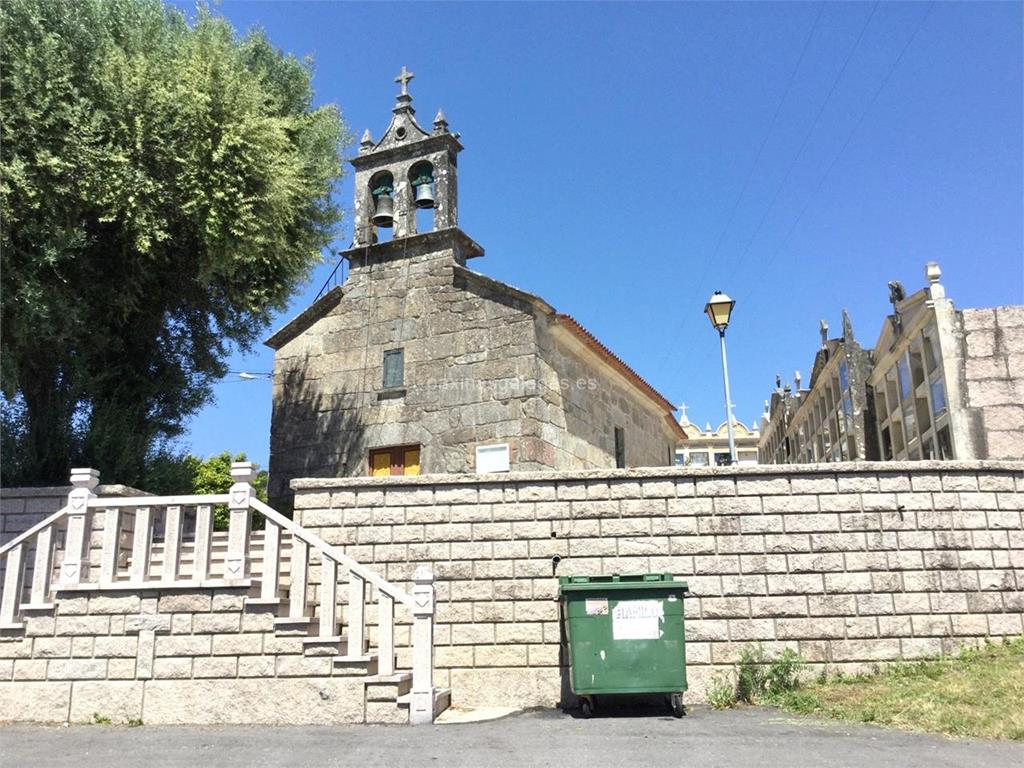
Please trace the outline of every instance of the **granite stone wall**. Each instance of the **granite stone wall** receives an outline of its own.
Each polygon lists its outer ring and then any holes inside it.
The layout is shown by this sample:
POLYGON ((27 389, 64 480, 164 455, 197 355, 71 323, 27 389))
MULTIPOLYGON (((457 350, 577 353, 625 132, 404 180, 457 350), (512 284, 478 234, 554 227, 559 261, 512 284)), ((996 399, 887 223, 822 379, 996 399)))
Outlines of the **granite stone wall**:
POLYGON ((979 455, 993 459, 1024 459, 1024 306, 1007 306, 984 309, 968 309, 962 311, 965 353, 961 388, 966 400, 965 404, 972 412, 972 426, 979 455))
POLYGON ((0 488, 0 545, 9 541, 56 512, 66 504, 70 486, 57 486, 53 487, 24 487, 0 488))
POLYGON ((441 232, 375 247, 355 261, 349 278, 267 342, 275 348, 269 496, 273 505, 288 506, 291 480, 298 477, 367 475, 370 448, 419 444, 422 473, 462 473, 475 471, 475 449, 480 445, 508 443, 512 470, 575 469, 615 465, 613 427, 626 428, 627 462, 631 465, 669 465, 675 437, 651 400, 580 344, 570 350, 565 339, 552 336, 553 310, 540 299, 464 268, 459 246, 464 235, 441 232), (404 380, 401 387, 383 388, 383 353, 400 347, 404 354, 404 380))
POLYGON ((674 464, 677 438, 666 431, 666 414, 645 397, 637 397, 632 384, 599 368, 577 338, 559 326, 545 323, 538 326, 540 364, 540 380, 545 396, 553 405, 551 416, 541 427, 544 442, 554 449, 556 460, 549 465, 561 470, 615 467, 615 427, 622 428, 624 437, 626 467, 663 466, 674 464))
POLYGON ((693 593, 685 602, 691 699, 700 699, 712 674, 729 668, 745 645, 757 642, 773 653, 789 646, 810 662, 809 674, 821 667, 860 671, 881 662, 938 654, 988 638, 1021 635, 1024 606, 1024 464, 1017 462, 890 462, 768 467, 643 470, 295 481, 297 521, 400 584, 420 563, 430 563, 437 574, 436 684, 452 687, 452 706, 507 705, 550 706, 570 700, 561 648, 557 580, 560 575, 667 571, 687 580, 693 593))
POLYGON ((407 722, 408 712, 396 705, 397 686, 387 683, 364 685, 365 668, 336 666, 328 655, 312 655, 304 643, 305 629, 275 630, 273 606, 245 606, 246 588, 129 590, 59 594, 54 613, 27 616, 24 631, 0 633, 0 721, 63 722, 91 722, 97 716, 119 725, 139 720, 147 724, 199 723, 294 724, 377 722, 407 722))

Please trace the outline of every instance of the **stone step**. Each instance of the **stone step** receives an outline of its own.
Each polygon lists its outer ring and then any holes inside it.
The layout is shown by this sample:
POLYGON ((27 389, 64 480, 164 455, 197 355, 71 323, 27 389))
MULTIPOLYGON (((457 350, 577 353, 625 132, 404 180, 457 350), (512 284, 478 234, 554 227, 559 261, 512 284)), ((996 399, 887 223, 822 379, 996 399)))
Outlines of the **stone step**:
MULTIPOLYGON (((450 706, 451 698, 451 688, 433 688, 433 710, 433 717, 435 718, 450 706)), ((398 697, 397 702, 400 707, 407 708, 411 707, 412 695, 411 691, 398 697)))
POLYGON ((396 703, 400 697, 410 692, 412 683, 412 672, 399 672, 391 675, 374 675, 367 677, 364 681, 366 688, 366 696, 368 701, 384 701, 396 703))
POLYGON ((348 674, 370 676, 376 674, 378 666, 378 658, 376 654, 370 653, 363 654, 339 655, 334 657, 333 661, 336 673, 343 672, 348 674))

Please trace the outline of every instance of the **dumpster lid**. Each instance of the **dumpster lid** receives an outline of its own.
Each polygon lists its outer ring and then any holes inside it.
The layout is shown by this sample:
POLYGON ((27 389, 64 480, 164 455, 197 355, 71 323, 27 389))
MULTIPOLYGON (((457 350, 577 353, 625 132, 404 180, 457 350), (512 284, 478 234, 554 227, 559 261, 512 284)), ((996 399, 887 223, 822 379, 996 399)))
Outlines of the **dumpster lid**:
POLYGON ((564 576, 559 578, 561 592, 575 591, 637 589, 665 587, 679 588, 684 591, 688 591, 688 586, 686 582, 677 580, 671 573, 633 573, 629 574, 619 574, 584 576, 564 576))

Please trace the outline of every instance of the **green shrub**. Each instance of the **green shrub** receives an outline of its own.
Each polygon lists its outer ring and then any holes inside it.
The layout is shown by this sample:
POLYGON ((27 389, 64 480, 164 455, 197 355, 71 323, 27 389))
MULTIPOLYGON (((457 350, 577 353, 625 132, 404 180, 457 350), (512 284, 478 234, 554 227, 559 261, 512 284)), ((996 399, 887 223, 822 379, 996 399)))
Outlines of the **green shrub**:
POLYGON ((735 702, 735 686, 728 672, 720 672, 713 677, 706 693, 707 701, 714 709, 725 709, 731 707, 735 702))
POLYGON ((708 693, 709 704, 717 708, 722 708, 737 703, 754 703, 760 700, 770 700, 785 693, 795 690, 799 684, 798 679, 799 671, 805 663, 796 652, 788 648, 784 649, 780 655, 773 659, 767 657, 760 645, 746 646, 741 652, 736 668, 736 683, 732 685, 727 675, 724 680, 716 676, 708 693), (728 703, 717 705, 711 700, 712 694, 721 702, 726 695, 726 684, 728 684, 730 698, 728 703))

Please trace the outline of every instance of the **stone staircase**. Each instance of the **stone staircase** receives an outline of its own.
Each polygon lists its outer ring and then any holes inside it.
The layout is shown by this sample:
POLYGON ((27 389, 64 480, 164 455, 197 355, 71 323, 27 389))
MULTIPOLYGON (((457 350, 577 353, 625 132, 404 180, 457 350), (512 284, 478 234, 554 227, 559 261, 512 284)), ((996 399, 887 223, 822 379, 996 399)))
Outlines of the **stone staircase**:
MULTIPOLYGON (((360 678, 363 683, 366 721, 428 723, 450 703, 450 691, 433 687, 433 576, 424 568, 416 573, 411 593, 391 583, 255 498, 251 485, 251 465, 237 464, 231 469, 237 483, 224 495, 98 499, 90 494, 98 473, 76 469, 67 507, 0 548, 4 590, 0 594, 0 633, 20 635, 31 616, 58 615, 62 599, 100 595, 203 594, 241 600, 239 625, 252 623, 273 640, 274 668, 278 677, 282 658, 311 670, 311 679, 360 678), (214 532, 212 509, 219 504, 230 508, 229 530, 214 532), (402 655, 396 649, 396 625, 410 632, 402 655), (411 612, 411 622, 396 623, 396 605, 411 612), (263 519, 263 530, 251 530, 254 514, 263 519), (399 655, 411 661, 410 668, 397 669, 399 655), (195 519, 194 533, 184 525, 185 516, 195 519), (374 617, 367 617, 370 606, 377 608, 374 617), (153 526, 158 515, 163 525, 153 526)), ((149 621, 153 632, 169 631, 158 616, 149 621)), ((132 625, 149 626, 144 616, 132 625)))

